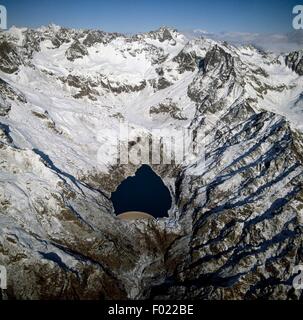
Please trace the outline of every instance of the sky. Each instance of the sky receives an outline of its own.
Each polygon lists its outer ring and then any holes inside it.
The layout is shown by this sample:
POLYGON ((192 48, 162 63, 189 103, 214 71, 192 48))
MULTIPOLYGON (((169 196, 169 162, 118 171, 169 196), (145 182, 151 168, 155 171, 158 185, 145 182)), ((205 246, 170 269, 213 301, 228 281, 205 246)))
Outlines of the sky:
POLYGON ((37 27, 54 23, 62 26, 76 28, 90 28, 127 33, 143 32, 156 29, 160 26, 167 26, 174 27, 180 30, 203 29, 209 32, 244 32, 277 33, 289 32, 292 28, 292 20, 294 16, 291 11, 296 4, 303 4, 303 0, 148 0, 88 0, 84 1, 74 0, 0 0, 0 4, 6 6, 8 13, 8 23, 9 27, 13 25, 29 27, 37 27))

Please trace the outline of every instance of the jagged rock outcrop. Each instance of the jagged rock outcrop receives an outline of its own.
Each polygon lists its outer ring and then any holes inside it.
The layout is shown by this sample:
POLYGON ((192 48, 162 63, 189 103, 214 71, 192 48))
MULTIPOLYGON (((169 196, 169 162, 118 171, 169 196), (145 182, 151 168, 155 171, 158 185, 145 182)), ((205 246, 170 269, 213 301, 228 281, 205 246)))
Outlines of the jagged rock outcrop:
POLYGON ((151 294, 152 298, 162 298, 191 299, 197 297, 205 299, 254 299, 259 298, 272 299, 299 298, 301 293, 292 289, 292 267, 301 262, 302 246, 302 211, 300 202, 302 197, 302 158, 296 155, 302 151, 301 135, 292 133, 285 119, 266 112, 253 115, 248 120, 233 127, 234 131, 225 134, 207 147, 206 162, 210 164, 199 178, 192 179, 187 168, 182 174, 179 190, 178 200, 182 207, 182 214, 193 216, 190 240, 185 258, 168 281, 152 288, 151 294), (231 150, 240 144, 243 152, 239 157, 226 162, 231 150), (285 186, 277 192, 277 185, 285 186), (196 193, 190 193, 191 188, 196 193))
POLYGON ((7 73, 13 73, 17 71, 19 67, 22 63, 22 61, 17 51, 17 49, 15 45, 9 42, 5 41, 4 41, 0 43, 0 70, 7 73))
POLYGON ((289 68, 290 66, 290 68, 301 76, 303 75, 303 51, 296 51, 291 53, 286 56, 286 63, 289 68))
POLYGON ((206 73, 211 71, 215 69, 217 70, 220 77, 224 78, 225 81, 228 78, 230 74, 234 72, 234 58, 227 52, 222 48, 217 45, 216 45, 209 51, 208 51, 202 63, 202 72, 206 73))
POLYGON ((40 51, 40 44, 44 39, 43 35, 35 30, 30 29, 26 31, 24 36, 23 47, 26 51, 27 56, 28 58, 32 58, 34 53, 40 51))
POLYGON ((81 58, 88 54, 87 48, 83 45, 77 40, 75 40, 66 52, 66 58, 71 61, 81 58))
POLYGON ((4 116, 8 115, 8 114, 11 109, 10 103, 9 105, 8 103, 4 101, 4 100, 0 95, 0 116, 4 116))
POLYGON ((181 110, 176 103, 172 102, 171 98, 170 100, 169 98, 168 101, 163 102, 165 103, 160 103, 160 104, 156 106, 152 106, 150 109, 150 114, 151 116, 160 115, 164 115, 169 114, 171 118, 181 120, 187 120, 187 118, 183 117, 181 113, 181 110))
POLYGON ((195 53, 196 52, 192 52, 186 53, 188 52, 181 51, 174 59, 175 62, 179 63, 179 71, 182 73, 186 71, 193 71, 197 68, 198 62, 198 58, 195 53))
POLYGON ((178 30, 166 27, 162 27, 155 31, 153 31, 148 33, 148 36, 152 38, 153 39, 158 40, 161 42, 169 41, 173 45, 177 44, 176 43, 175 38, 174 40, 173 34, 176 34, 178 30))
POLYGON ((1 92, 0 99, 0 116, 7 116, 9 112, 11 109, 11 105, 10 101, 17 101, 22 103, 26 103, 26 98, 21 94, 23 93, 18 92, 14 89, 5 81, 0 78, 0 88, 1 92))
POLYGON ((107 44, 119 36, 123 36, 122 34, 114 33, 108 33, 98 30, 89 30, 84 40, 83 41, 83 45, 87 47, 90 47, 98 43, 107 44))

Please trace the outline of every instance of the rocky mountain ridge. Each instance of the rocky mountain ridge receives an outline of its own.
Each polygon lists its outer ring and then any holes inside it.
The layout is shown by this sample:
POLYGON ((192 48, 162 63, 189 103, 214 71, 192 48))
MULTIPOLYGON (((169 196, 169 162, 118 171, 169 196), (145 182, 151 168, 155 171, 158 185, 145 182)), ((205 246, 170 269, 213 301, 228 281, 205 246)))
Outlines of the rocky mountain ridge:
POLYGON ((302 131, 303 85, 301 51, 279 56, 249 47, 238 47, 204 38, 189 40, 176 30, 164 27, 152 32, 130 36, 96 30, 74 30, 52 25, 34 30, 14 28, 0 34, 0 263, 8 268, 8 290, 2 290, 2 298, 33 299, 159 299, 301 299, 303 294, 292 287, 293 267, 303 262, 302 231, 303 216, 302 167, 303 148, 302 131), (124 222, 115 217, 110 195, 124 178, 135 173, 139 165, 112 165, 112 155, 105 147, 106 140, 113 138, 107 132, 118 131, 121 120, 147 135, 155 128, 192 129, 204 128, 206 136, 205 154, 189 164, 151 165, 170 190, 173 201, 168 218, 151 221, 124 222))

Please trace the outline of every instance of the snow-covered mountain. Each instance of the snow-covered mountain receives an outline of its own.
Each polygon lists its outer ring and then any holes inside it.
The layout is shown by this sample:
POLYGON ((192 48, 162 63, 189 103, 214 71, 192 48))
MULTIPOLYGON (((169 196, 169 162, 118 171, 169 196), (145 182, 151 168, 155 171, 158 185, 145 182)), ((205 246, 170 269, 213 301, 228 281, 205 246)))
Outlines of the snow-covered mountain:
POLYGON ((205 38, 188 39, 176 30, 164 27, 152 32, 131 36, 94 30, 74 30, 53 25, 37 29, 13 28, 0 34, 0 264, 8 268, 8 289, 2 292, 2 298, 79 298, 136 299, 140 298, 271 299, 300 298, 300 292, 292 288, 293 267, 303 262, 302 230, 303 218, 302 166, 303 156, 302 124, 303 116, 303 50, 280 56, 260 51, 251 46, 239 47, 205 38), (151 165, 169 188, 174 202, 167 219, 126 223, 116 218, 110 196, 122 180, 136 172, 138 165, 112 165, 111 155, 103 146, 108 136, 102 136, 106 129, 118 131, 121 120, 147 135, 155 128, 188 128, 194 130, 204 126, 207 133, 206 155, 189 164, 173 165, 151 165))

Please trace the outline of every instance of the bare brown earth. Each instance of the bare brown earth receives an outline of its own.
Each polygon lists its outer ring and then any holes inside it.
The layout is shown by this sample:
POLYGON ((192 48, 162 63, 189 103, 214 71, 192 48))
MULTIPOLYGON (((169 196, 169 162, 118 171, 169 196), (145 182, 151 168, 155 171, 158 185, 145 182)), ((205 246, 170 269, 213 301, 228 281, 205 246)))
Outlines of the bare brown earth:
POLYGON ((138 211, 130 211, 118 215, 117 217, 120 219, 125 220, 129 220, 146 219, 154 219, 154 217, 146 213, 138 211))

